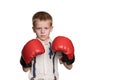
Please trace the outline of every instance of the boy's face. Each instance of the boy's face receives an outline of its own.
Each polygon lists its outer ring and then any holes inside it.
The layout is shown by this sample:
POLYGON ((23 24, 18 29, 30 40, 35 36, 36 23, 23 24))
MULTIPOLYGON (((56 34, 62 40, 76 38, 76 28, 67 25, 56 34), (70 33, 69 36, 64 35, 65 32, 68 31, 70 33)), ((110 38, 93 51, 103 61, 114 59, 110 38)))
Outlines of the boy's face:
POLYGON ((37 20, 34 27, 33 28, 33 29, 37 36, 40 40, 45 41, 49 39, 50 32, 51 32, 53 27, 50 25, 50 20, 45 20, 47 21, 41 20, 43 21, 37 20))

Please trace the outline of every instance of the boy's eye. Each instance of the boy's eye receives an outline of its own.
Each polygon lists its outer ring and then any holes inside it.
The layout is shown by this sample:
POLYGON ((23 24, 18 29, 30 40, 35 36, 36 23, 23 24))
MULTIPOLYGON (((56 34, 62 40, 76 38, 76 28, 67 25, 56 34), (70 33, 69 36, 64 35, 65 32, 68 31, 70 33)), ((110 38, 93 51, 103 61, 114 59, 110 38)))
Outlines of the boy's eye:
POLYGON ((36 30, 40 30, 42 28, 36 28, 36 30))
POLYGON ((47 27, 44 29, 49 29, 47 27))
POLYGON ((44 28, 34 28, 37 30, 46 29, 46 30, 50 28, 46 27, 44 28))

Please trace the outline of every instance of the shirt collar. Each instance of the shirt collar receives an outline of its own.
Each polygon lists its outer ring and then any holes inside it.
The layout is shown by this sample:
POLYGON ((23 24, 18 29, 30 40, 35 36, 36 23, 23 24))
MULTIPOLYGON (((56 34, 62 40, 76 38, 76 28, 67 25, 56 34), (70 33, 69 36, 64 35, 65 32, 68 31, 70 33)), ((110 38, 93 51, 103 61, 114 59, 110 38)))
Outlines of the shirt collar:
POLYGON ((49 38, 48 40, 44 41, 43 41, 38 38, 37 38, 42 44, 47 45, 48 45, 50 41, 51 44, 52 40, 49 38))

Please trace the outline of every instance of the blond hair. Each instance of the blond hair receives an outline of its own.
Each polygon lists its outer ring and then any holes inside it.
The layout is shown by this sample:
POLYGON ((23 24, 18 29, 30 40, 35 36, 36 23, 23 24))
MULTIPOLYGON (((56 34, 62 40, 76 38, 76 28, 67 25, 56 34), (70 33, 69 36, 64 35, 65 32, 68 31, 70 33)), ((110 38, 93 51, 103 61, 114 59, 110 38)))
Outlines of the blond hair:
POLYGON ((52 17, 49 13, 42 11, 35 13, 32 18, 33 27, 34 27, 37 20, 44 20, 42 21, 50 20, 50 26, 52 26, 52 17))

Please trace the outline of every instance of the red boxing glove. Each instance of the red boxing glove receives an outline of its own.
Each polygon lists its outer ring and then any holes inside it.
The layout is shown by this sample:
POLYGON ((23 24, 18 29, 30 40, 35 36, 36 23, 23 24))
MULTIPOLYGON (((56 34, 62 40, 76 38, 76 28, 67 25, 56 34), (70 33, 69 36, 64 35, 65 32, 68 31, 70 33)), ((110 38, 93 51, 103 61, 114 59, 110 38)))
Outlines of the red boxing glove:
POLYGON ((35 57, 40 54, 42 54, 46 51, 45 50, 41 42, 37 39, 33 39, 29 41, 24 45, 24 46, 22 50, 22 56, 25 61, 26 64, 30 63, 34 57, 35 57))
POLYGON ((62 52, 63 53, 67 56, 68 60, 72 60, 74 57, 74 47, 71 41, 71 40, 66 37, 62 36, 59 36, 57 37, 53 40, 52 45, 53 52, 62 52))

